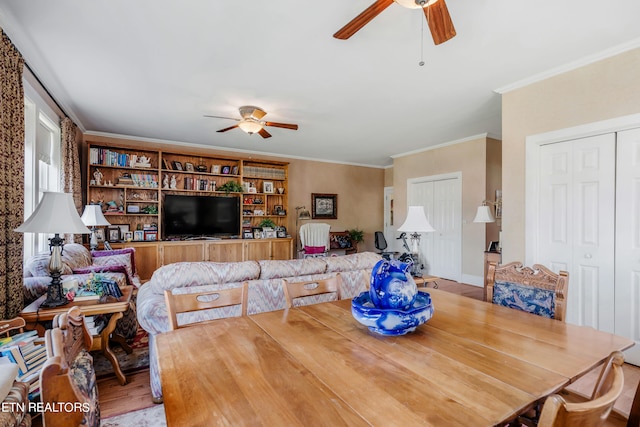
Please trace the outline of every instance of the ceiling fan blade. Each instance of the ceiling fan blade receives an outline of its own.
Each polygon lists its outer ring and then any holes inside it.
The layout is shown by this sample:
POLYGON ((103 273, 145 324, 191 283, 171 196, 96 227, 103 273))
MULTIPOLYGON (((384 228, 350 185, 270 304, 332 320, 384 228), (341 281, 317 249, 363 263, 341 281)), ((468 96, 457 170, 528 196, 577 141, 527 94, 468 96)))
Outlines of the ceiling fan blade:
POLYGON ((298 125, 296 124, 277 123, 275 122, 265 122, 264 125, 267 126, 283 128, 294 130, 298 130, 298 125))
POLYGON ((239 125, 235 125, 233 126, 216 131, 220 133, 222 132, 225 132, 233 129, 239 127, 239 125))
POLYGON ((238 121, 241 119, 235 118, 225 117, 221 116, 209 115, 203 115, 203 117, 213 118, 226 119, 238 121))
POLYGON ((439 0, 423 9, 426 18, 435 44, 438 45, 447 41, 455 36, 456 32, 447 7, 445 0, 439 0))
POLYGON ((394 2, 393 0, 378 0, 370 6, 333 35, 334 38, 345 40, 349 38, 363 27, 394 2))
POLYGON ((263 127, 258 133, 264 138, 270 138, 272 135, 267 132, 263 127))

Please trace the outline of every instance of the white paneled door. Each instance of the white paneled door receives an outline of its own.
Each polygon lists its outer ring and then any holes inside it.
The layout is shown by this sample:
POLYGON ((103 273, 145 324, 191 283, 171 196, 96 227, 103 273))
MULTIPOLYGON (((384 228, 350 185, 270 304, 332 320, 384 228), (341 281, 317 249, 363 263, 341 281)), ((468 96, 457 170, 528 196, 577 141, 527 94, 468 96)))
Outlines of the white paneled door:
POLYGON ((616 224, 620 225, 616 229, 615 298, 615 333, 633 339, 636 345, 625 352, 625 359, 640 366, 640 128, 626 131, 618 132, 617 157, 616 224))
POLYGON ((408 206, 424 206, 426 217, 436 232, 430 233, 423 233, 421 239, 421 259, 425 266, 425 272, 431 275, 458 281, 461 279, 461 258, 462 228, 461 205, 462 179, 459 173, 411 179, 408 182, 408 206))
POLYGON ((567 322, 589 326, 633 339, 638 345, 625 353, 625 360, 640 366, 640 128, 543 145, 540 146, 537 167, 537 196, 528 200, 536 205, 527 211, 534 214, 533 228, 534 234, 533 261, 551 267, 554 271, 567 270, 570 275, 568 291, 567 322))
POLYGON ((550 267, 553 271, 566 270, 570 273, 567 312, 567 320, 572 323, 591 326, 597 329, 614 332, 613 306, 614 302, 614 235, 615 171, 615 134, 608 134, 542 146, 540 158, 540 193, 538 203, 538 216, 539 226, 537 262, 550 267))

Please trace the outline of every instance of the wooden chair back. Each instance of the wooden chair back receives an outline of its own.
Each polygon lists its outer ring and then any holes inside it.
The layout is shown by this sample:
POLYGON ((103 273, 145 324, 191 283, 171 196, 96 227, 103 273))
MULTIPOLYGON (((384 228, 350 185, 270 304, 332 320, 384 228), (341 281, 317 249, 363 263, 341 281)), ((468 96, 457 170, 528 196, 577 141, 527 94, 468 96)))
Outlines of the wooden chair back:
MULTIPOLYGON (((553 316, 556 320, 564 321, 566 316, 566 302, 569 276, 566 271, 561 271, 557 274, 551 271, 542 265, 536 264, 531 267, 525 267, 519 262, 514 262, 500 266, 495 262, 490 262, 487 275, 487 290, 486 288, 487 301, 495 303, 495 289, 496 283, 501 284, 512 284, 521 285, 528 288, 534 288, 552 292, 554 305, 553 316)), ((522 308, 515 305, 504 304, 514 308, 522 308)))
POLYGON ((0 336, 9 336, 10 331, 17 329, 20 333, 24 332, 24 328, 26 324, 24 319, 20 317, 16 317, 11 319, 5 320, 0 320, 0 336))
POLYGON ((174 330, 182 327, 186 327, 195 324, 191 323, 182 325, 178 325, 177 315, 180 313, 185 313, 237 305, 241 305, 241 315, 245 317, 247 313, 248 295, 248 283, 244 282, 240 287, 186 294, 174 294, 169 290, 165 290, 165 299, 169 320, 170 330, 174 330))
POLYGON ((548 397, 543 407, 537 427, 561 427, 565 426, 600 427, 604 424, 618 398, 623 391, 624 381, 622 367, 625 358, 622 353, 617 351, 612 353, 604 366, 593 393, 593 398, 587 402, 577 403, 568 403, 562 396, 555 394, 548 397))
POLYGON ((286 279, 283 279, 283 288, 285 295, 287 307, 289 308, 293 307, 293 301, 298 298, 324 294, 335 293, 338 300, 341 299, 341 277, 339 273, 335 276, 327 279, 298 282, 291 282, 286 279))
POLYGON ((66 313, 60 314, 55 317, 52 324, 53 328, 45 332, 45 342, 48 358, 42 368, 40 375, 41 399, 46 404, 55 404, 63 402, 73 405, 74 410, 56 411, 45 411, 43 415, 44 425, 48 427, 92 426, 96 427, 100 426, 100 416, 97 384, 91 356, 89 352, 93 339, 86 327, 84 321, 84 316, 78 307, 73 307, 66 313))

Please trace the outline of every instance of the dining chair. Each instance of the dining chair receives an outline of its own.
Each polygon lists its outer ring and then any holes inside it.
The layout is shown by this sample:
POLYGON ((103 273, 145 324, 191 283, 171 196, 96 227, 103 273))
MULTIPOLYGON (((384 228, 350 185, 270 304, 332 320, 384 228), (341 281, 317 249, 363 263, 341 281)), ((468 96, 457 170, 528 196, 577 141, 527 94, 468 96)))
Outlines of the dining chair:
MULTIPOLYGON (((294 306, 294 300, 307 297, 335 293, 337 301, 341 299, 341 285, 342 281, 339 273, 335 276, 327 279, 298 282, 290 282, 286 279, 282 279, 287 308, 290 308, 294 306)), ((297 303, 297 306, 306 305, 301 303, 297 303)))
POLYGON ((25 320, 20 317, 16 317, 11 319, 5 320, 0 320, 0 336, 4 336, 8 337, 10 332, 17 329, 19 333, 24 332, 24 328, 26 324, 25 320))
POLYGON ((171 290, 165 290, 164 292, 169 322, 170 330, 172 330, 215 319, 204 317, 188 323, 178 324, 178 314, 183 313, 188 313, 219 308, 234 306, 240 306, 241 312, 241 316, 247 316, 248 287, 248 283, 244 282, 241 286, 232 288, 184 294, 173 294, 171 290))
POLYGON ((538 427, 562 427, 566 426, 597 427, 603 426, 616 401, 623 391, 624 381, 622 367, 625 358, 621 352, 617 351, 611 354, 605 363, 598 379, 590 400, 578 403, 569 402, 559 394, 553 394, 546 399, 537 424, 538 427))
POLYGON ((536 264, 531 267, 524 267, 519 261, 499 266, 494 262, 490 262, 487 274, 487 287, 486 291, 487 301, 497 304, 558 320, 564 321, 566 314, 566 299, 569 276, 566 271, 561 271, 557 274, 551 271, 542 265, 536 264))

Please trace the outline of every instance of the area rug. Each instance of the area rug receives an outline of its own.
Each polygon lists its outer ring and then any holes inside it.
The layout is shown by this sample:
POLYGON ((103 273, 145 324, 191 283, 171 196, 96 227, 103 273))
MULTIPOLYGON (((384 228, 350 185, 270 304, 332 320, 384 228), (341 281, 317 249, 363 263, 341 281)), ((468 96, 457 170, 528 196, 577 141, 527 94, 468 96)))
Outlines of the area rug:
MULTIPOLYGON (((132 354, 127 354, 119 344, 111 344, 111 348, 119 362, 120 368, 125 374, 149 367, 149 344, 148 335, 146 331, 139 327, 132 343, 130 344, 133 350, 132 354)), ((94 351, 92 354, 94 358, 94 369, 98 378, 102 378, 115 375, 111 364, 107 358, 99 351, 94 351)))
POLYGON ((158 404, 151 407, 107 418, 101 420, 101 427, 130 427, 134 426, 139 427, 167 427, 164 408, 164 404, 158 404))

